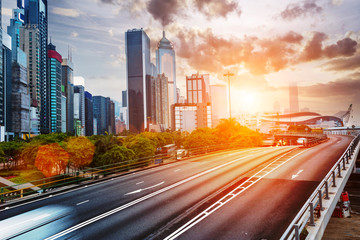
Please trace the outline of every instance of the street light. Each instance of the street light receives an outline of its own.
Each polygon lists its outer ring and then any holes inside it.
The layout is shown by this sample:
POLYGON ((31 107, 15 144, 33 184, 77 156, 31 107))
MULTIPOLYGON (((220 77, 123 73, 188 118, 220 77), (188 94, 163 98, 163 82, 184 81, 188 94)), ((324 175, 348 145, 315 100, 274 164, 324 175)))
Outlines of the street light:
POLYGON ((223 75, 226 77, 228 77, 228 86, 229 90, 228 88, 229 94, 229 107, 230 119, 231 121, 231 102, 230 87, 230 77, 235 75, 229 71, 225 74, 223 75))

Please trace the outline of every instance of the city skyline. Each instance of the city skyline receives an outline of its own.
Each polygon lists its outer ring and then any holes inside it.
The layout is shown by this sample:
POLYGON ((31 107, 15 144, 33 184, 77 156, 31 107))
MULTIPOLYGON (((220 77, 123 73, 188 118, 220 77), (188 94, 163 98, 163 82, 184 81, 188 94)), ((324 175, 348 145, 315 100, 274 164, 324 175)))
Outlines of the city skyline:
MULTIPOLYGON (((117 100, 121 100, 121 90, 125 89, 126 76, 125 45, 124 33, 129 29, 143 27, 151 40, 151 61, 155 63, 154 49, 161 38, 164 23, 167 38, 174 43, 174 48, 177 55, 177 84, 181 89, 181 94, 185 95, 185 77, 197 72, 210 74, 213 82, 227 84, 222 75, 223 71, 229 70, 235 73, 231 85, 234 92, 232 100, 234 113, 240 110, 235 107, 237 102, 240 107, 242 101, 249 101, 258 111, 271 110, 274 102, 279 101, 282 110, 288 107, 288 86, 290 79, 298 83, 300 108, 309 107, 311 111, 317 111, 329 114, 346 109, 350 103, 359 103, 359 75, 356 71, 359 67, 359 48, 360 30, 356 23, 360 3, 355 1, 303 1, 267 4, 263 0, 252 3, 240 3, 232 1, 223 2, 194 0, 185 3, 173 0, 156 10, 153 6, 160 1, 105 1, 93 0, 72 2, 68 1, 49 2, 49 34, 61 54, 66 56, 69 45, 72 50, 75 67, 75 75, 86 78, 86 88, 95 95, 105 95, 117 100), (250 96, 240 99, 234 98, 244 92, 250 96), (186 9, 194 9, 191 17, 186 13, 186 9), (97 66, 92 69, 87 66, 97 66)), ((15 7, 16 1, 4 0, 3 5, 3 27, 9 25, 9 10, 15 7)))

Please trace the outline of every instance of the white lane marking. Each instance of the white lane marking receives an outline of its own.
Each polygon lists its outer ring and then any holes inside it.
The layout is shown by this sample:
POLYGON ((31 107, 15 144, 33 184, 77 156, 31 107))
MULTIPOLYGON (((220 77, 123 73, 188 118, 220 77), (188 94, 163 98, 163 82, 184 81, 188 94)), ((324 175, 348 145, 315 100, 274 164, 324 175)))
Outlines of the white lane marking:
POLYGON ((130 192, 123 195, 130 195, 136 193, 142 192, 142 191, 157 187, 158 186, 159 186, 165 183, 165 181, 162 182, 157 184, 143 189, 139 189, 132 192, 130 192))
POLYGON ((294 179, 299 176, 300 173, 304 171, 303 170, 299 170, 296 174, 292 175, 292 179, 294 179))
POLYGON ((341 141, 336 142, 339 143, 341 143, 341 141))
POLYGON ((174 172, 177 172, 181 170, 182 169, 178 169, 174 170, 174 172))
POLYGON ((102 219, 123 210, 132 206, 136 204, 144 201, 169 190, 197 178, 217 170, 221 168, 243 159, 248 157, 247 156, 243 156, 245 157, 238 158, 232 161, 223 164, 218 166, 199 173, 190 177, 175 183, 171 185, 154 192, 137 199, 134 200, 126 204, 97 216, 76 225, 56 234, 45 239, 46 240, 54 240, 79 229, 84 227, 92 223, 102 219))
POLYGON ((89 202, 89 200, 86 200, 82 202, 76 204, 77 206, 85 203, 89 202))
POLYGON ((136 185, 138 185, 144 183, 144 181, 143 181, 136 183, 136 185))
POLYGON ((271 165, 279 159, 286 155, 290 153, 290 152, 286 153, 275 160, 263 168, 254 175, 244 182, 239 186, 223 197, 215 203, 202 212, 179 228, 164 239, 165 240, 171 240, 175 239, 182 234, 207 217, 218 209, 225 205, 228 202, 236 197, 266 176, 287 162, 291 160, 301 154, 309 150, 310 149, 307 149, 291 157, 280 165, 274 168, 274 169, 267 173, 262 177, 255 180, 255 181, 244 188, 245 187, 241 187, 248 182, 254 176, 255 176, 271 165), (242 189, 236 193, 233 193, 239 189, 242 189))

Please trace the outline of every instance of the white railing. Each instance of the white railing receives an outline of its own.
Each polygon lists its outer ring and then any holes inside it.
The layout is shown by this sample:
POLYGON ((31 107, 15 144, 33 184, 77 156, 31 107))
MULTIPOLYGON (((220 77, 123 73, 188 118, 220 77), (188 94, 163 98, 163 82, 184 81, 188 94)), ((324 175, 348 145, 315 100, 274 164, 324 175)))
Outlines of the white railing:
POLYGON ((291 223, 282 236, 281 240, 287 239, 291 239, 300 240, 300 234, 306 226, 315 226, 315 217, 316 211, 323 211, 323 199, 329 199, 329 186, 336 187, 336 178, 342 178, 342 170, 346 170, 346 165, 351 163, 349 161, 355 149, 359 143, 360 138, 360 134, 355 137, 346 150, 333 167, 315 190, 296 216, 291 223))

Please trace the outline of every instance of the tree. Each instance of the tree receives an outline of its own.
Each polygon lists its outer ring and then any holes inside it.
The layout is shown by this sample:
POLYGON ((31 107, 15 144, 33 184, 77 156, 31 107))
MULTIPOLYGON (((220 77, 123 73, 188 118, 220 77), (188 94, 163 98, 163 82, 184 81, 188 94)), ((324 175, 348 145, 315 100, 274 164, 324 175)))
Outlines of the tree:
POLYGON ((39 147, 36 158, 35 162, 35 166, 47 177, 50 177, 56 175, 64 174, 69 160, 69 153, 68 153, 57 143, 51 143, 53 144, 44 145, 39 147))
POLYGON ((220 122, 216 128, 216 134, 220 143, 225 143, 229 142, 230 138, 239 131, 240 126, 239 122, 237 122, 235 118, 231 118, 227 119, 221 119, 220 122))
POLYGON ((140 158, 149 157, 155 155, 155 151, 156 149, 153 142, 147 138, 144 137, 140 135, 135 135, 137 136, 130 136, 125 139, 124 144, 125 147, 132 150, 135 154, 135 158, 140 158))
POLYGON ((101 165, 106 165, 115 163, 119 163, 128 161, 133 159, 135 155, 135 153, 131 150, 123 146, 116 146, 114 147, 103 155, 102 155, 101 159, 102 159, 101 165))
POLYGON ((19 157, 20 154, 23 146, 24 144, 23 142, 15 141, 12 141, 8 142, 2 142, 0 143, 0 147, 4 153, 4 156, 2 161, 6 164, 8 170, 10 170, 11 167, 18 165, 19 157))
POLYGON ((68 140, 67 147, 66 146, 67 151, 70 155, 70 162, 76 169, 80 169, 84 166, 91 164, 95 151, 95 147, 93 143, 88 139, 85 137, 73 137, 68 140))
POLYGON ((24 162, 26 164, 34 165, 35 163, 36 158, 38 150, 41 145, 41 143, 36 141, 32 141, 34 142, 27 143, 24 147, 20 155, 20 157, 24 162))
POLYGON ((214 145, 216 144, 216 141, 214 133, 215 133, 214 129, 206 128, 199 128, 195 130, 187 137, 186 138, 183 144, 186 149, 196 148, 214 145))

